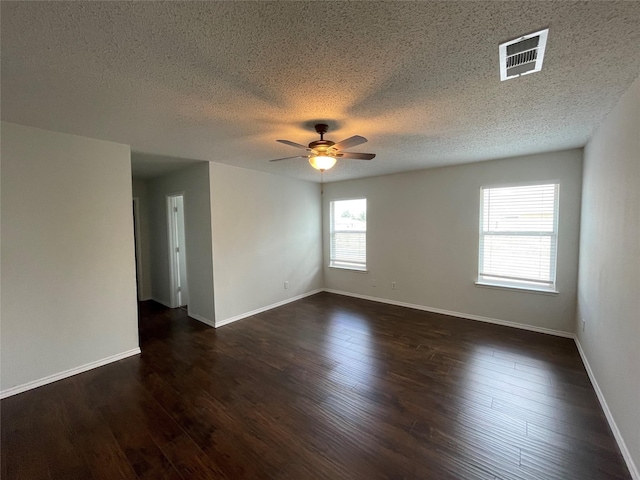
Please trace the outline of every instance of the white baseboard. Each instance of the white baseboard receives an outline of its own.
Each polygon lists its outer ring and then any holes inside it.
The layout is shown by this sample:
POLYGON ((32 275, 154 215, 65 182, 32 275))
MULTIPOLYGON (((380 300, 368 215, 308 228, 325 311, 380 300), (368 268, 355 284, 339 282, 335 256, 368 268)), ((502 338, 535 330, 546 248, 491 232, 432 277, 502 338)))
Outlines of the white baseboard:
POLYGON ((270 310, 315 294, 319 293, 323 291, 323 289, 317 289, 273 304, 248 312, 232 317, 219 321, 216 320, 215 327, 218 328, 223 326, 248 317, 270 310))
POLYGON ((633 480, 640 480, 640 474, 629 451, 618 427, 610 410, 603 393, 597 381, 589 363, 585 353, 579 341, 578 337, 574 334, 574 339, 579 353, 586 370, 608 422, 631 474, 633 480))
POLYGON ((175 308, 177 307, 172 307, 169 302, 167 302, 156 297, 151 297, 151 301, 152 300, 168 308, 175 308))
POLYGON ((509 321, 465 313, 446 310, 392 300, 377 297, 373 297, 354 293, 330 289, 324 289, 326 292, 363 299, 387 304, 409 308, 462 318, 500 325, 552 335, 567 338, 575 338, 573 333, 509 321))
MULTIPOLYGON (((212 320, 202 316, 195 314, 190 311, 187 305, 188 316, 205 324, 212 327, 215 327, 215 322, 212 320)), ((178 308, 180 307, 173 307, 168 303, 164 301, 154 297, 150 299, 170 309, 178 308)))
POLYGON ((0 398, 4 398, 37 388, 41 386, 91 370, 119 360, 141 353, 140 347, 133 349, 92 362, 55 374, 11 388, 4 390, 0 392, 0 398))
POLYGON ((215 328, 215 324, 214 320, 209 319, 205 317, 193 313, 189 311, 188 310, 188 315, 189 317, 199 321, 207 325, 215 328))

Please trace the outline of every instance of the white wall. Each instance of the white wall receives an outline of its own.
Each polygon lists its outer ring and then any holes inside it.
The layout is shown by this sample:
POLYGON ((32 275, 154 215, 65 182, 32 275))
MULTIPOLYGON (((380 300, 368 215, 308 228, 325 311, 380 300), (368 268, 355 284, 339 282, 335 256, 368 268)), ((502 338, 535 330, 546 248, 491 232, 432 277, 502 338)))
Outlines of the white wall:
POLYGON ((244 169, 212 163, 210 172, 211 186, 211 205, 213 236, 216 325, 220 325, 237 316, 322 288, 321 212, 320 185, 244 169), (289 289, 285 290, 283 286, 285 281, 289 281, 289 289))
POLYGON ((130 151, 129 146, 1 122, 2 150, 1 211, 2 237, 1 256, 2 370, 1 387, 3 391, 138 348, 133 225, 132 227, 130 151))
POLYGON ((585 146, 578 297, 577 334, 589 364, 636 466, 636 478, 640 478, 637 468, 640 464, 640 80, 638 78, 585 146), (581 323, 583 317, 586 321, 584 332, 581 323))
POLYGON ((167 195, 184 193, 185 226, 188 284, 190 300, 188 311, 191 316, 210 325, 214 325, 214 298, 209 177, 209 163, 203 163, 167 174, 147 181, 147 190, 149 221, 150 259, 153 298, 166 305, 171 305, 167 210, 167 195))
POLYGON ((139 204, 139 215, 140 237, 138 241, 140 248, 138 253, 141 269, 138 273, 141 285, 139 285, 140 293, 140 300, 148 300, 152 298, 152 290, 150 257, 149 230, 149 206, 147 188, 147 184, 143 179, 132 179, 132 192, 133 196, 138 198, 139 204))
POLYGON ((327 184, 324 193, 324 224, 325 286, 331 289, 444 310, 572 333, 574 324, 578 253, 579 218, 582 150, 566 151, 500 160, 327 184), (476 286, 478 257, 479 207, 480 186, 493 184, 560 180, 559 245, 557 277, 558 296, 476 286), (367 242, 368 274, 328 267, 329 249, 329 200, 366 196, 368 209, 367 242), (397 282, 397 290, 391 290, 391 281, 397 282), (370 285, 375 278, 377 287, 370 285))

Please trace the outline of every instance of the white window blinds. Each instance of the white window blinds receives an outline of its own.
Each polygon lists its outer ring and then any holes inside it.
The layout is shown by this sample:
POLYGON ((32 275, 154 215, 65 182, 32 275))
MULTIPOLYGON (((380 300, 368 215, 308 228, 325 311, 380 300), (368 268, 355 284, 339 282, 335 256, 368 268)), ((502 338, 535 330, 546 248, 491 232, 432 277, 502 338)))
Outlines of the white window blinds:
POLYGON ((558 201, 559 184, 545 184, 481 189, 481 199, 478 283, 555 291, 556 271, 558 201))
POLYGON ((352 199, 348 200, 338 200, 330 202, 330 267, 360 270, 366 270, 366 199, 352 199))

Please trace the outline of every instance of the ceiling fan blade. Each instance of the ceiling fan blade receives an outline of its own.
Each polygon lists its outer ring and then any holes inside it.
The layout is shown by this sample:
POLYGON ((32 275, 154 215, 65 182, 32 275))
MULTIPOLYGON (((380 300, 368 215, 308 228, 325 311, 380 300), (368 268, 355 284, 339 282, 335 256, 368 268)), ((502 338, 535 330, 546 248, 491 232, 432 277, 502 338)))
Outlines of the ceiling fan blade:
POLYGON ((306 156, 294 156, 290 157, 287 157, 270 160, 268 161, 273 162, 280 161, 284 160, 302 158, 309 158, 306 156))
POLYGON ((309 150, 309 148, 308 147, 291 141, 285 140, 276 140, 277 142, 292 146, 298 148, 309 150))
POLYGON ((335 144, 330 148, 340 150, 344 150, 367 142, 367 138, 357 135, 355 135, 335 144))
POLYGON ((336 156, 340 158, 344 158, 362 160, 371 160, 375 158, 376 154, 365 153, 349 152, 341 152, 336 155, 336 156))

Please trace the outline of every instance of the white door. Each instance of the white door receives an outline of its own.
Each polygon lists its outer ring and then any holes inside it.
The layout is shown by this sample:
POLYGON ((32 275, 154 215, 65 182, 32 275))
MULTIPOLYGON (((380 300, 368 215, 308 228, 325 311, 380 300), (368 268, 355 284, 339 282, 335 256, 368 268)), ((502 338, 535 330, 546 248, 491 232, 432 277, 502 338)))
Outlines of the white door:
POLYGON ((172 304, 177 307, 188 305, 189 299, 186 262, 185 230, 184 223, 184 199, 182 194, 178 195, 168 196, 169 235, 170 243, 169 247, 171 262, 171 272, 172 304))

